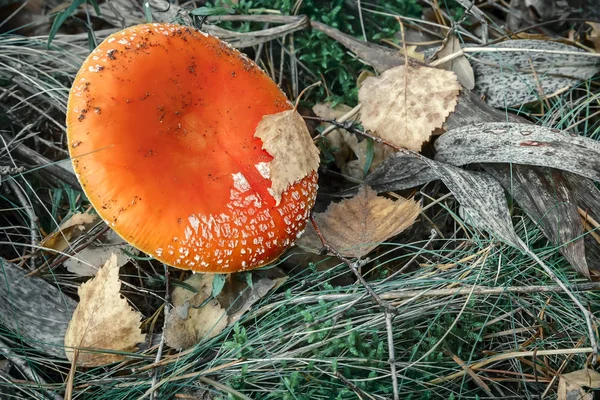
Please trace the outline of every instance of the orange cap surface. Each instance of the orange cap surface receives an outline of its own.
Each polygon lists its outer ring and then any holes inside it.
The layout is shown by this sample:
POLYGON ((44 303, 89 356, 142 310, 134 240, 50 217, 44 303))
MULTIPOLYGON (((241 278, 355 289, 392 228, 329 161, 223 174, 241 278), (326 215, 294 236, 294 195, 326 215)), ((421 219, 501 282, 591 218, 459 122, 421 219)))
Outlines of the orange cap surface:
POLYGON ((250 60, 218 39, 186 27, 170 24, 146 24, 132 27, 112 35, 93 51, 80 69, 70 93, 67 114, 68 143, 75 170, 89 200, 103 219, 124 239, 141 250, 172 266, 203 272, 227 273, 258 267, 275 259, 301 234, 316 195, 316 172, 289 186, 278 205, 269 192, 268 163, 273 159, 262 147, 262 141, 253 135, 262 116, 290 109, 291 105, 275 83, 250 60))

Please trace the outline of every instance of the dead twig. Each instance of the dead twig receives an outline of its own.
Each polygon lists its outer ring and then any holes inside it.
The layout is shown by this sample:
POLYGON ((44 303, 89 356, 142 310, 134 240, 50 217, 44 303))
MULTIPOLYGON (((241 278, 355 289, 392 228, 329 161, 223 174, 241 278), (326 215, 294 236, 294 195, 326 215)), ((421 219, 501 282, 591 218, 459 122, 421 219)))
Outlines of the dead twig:
MULTIPOLYGON (((163 307, 165 317, 162 331, 161 338, 154 363, 158 363, 161 359, 165 341, 165 333, 167 322, 167 316, 169 311, 170 305, 170 283, 168 266, 164 263, 165 275, 165 288, 164 309, 163 307)), ((156 395, 156 391, 155 389, 157 386, 160 368, 156 368, 153 372, 152 384, 149 390, 150 400, 154 400, 156 395)))
POLYGON ((385 315, 390 369, 394 391, 394 400, 399 400, 399 395, 395 361, 395 352, 393 338, 393 330, 392 323, 393 317, 397 312, 396 308, 383 300, 378 295, 363 277, 359 270, 362 264, 361 260, 351 261, 338 252, 337 250, 330 246, 320 230, 316 222, 312 213, 309 218, 323 246, 323 249, 332 254, 347 265, 352 271, 365 289, 372 298, 383 310, 385 315))

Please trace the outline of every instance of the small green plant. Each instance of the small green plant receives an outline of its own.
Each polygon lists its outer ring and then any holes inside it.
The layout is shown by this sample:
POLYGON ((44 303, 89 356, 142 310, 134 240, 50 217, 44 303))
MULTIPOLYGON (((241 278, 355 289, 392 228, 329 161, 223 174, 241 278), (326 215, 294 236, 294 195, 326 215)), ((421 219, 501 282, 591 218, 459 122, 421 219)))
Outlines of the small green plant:
MULTIPOLYGON (((357 94, 356 79, 365 65, 351 56, 344 47, 321 32, 314 30, 294 32, 293 38, 295 55, 302 64, 299 68, 298 74, 300 86, 304 87, 314 82, 315 78, 324 80, 325 84, 315 89, 306 100, 314 102, 326 100, 340 103, 353 104, 357 102, 357 94)), ((242 0, 236 5, 227 0, 219 0, 202 7, 202 12, 211 15, 215 13, 234 13, 244 15, 263 13, 267 10, 285 15, 306 15, 313 21, 321 22, 362 40, 362 29, 358 10, 355 4, 344 0, 321 1, 317 0, 308 0, 301 2, 299 8, 295 10, 296 1, 288 0, 269 1, 261 0, 242 0)), ((367 40, 377 43, 381 38, 392 38, 400 30, 397 21, 392 18, 382 18, 375 20, 371 14, 363 13, 363 21, 367 40)), ((415 17, 419 17, 420 7, 415 0, 407 0, 393 1, 381 1, 377 8, 390 13, 415 17)), ((241 24, 227 23, 222 26, 242 32, 248 32, 254 29, 261 29, 261 26, 254 26, 247 21, 241 24)), ((289 71, 284 71, 284 76, 289 77, 289 71)), ((289 45, 289 38, 285 45, 289 45)))

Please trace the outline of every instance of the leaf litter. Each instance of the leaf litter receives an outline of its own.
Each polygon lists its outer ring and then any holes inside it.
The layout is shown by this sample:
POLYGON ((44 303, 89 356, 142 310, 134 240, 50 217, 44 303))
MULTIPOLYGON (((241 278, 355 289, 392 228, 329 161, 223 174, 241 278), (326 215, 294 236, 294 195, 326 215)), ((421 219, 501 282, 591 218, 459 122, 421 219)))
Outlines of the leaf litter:
MULTIPOLYGON (((401 190, 391 188, 404 188, 418 186, 435 179, 442 179, 457 198, 462 208, 466 208, 469 222, 473 220, 473 213, 468 209, 475 206, 487 208, 490 202, 479 199, 470 204, 465 198, 472 196, 476 190, 484 190, 488 187, 494 187, 491 193, 497 196, 496 202, 499 207, 506 207, 505 200, 503 204, 504 192, 497 190, 497 183, 493 180, 480 179, 473 189, 469 186, 478 181, 477 177, 485 177, 485 174, 466 171, 451 165, 433 161, 430 163, 424 160, 398 153, 384 160, 381 167, 365 179, 377 192, 392 190, 401 190), (387 172, 383 166, 390 167, 387 172), (391 171, 394 167, 396 171, 391 171)), ((576 196, 568 201, 576 202, 579 207, 579 212, 593 216, 599 208, 593 204, 598 201, 590 191, 587 198, 580 192, 586 189, 580 189, 576 196)), ((484 220, 494 216, 492 212, 488 217, 483 218, 484 222, 481 226, 493 234, 504 231, 509 237, 511 228, 502 227, 506 221, 502 222, 499 227, 484 220)), ((390 51, 377 62, 379 66, 396 63, 398 58, 390 51)), ((507 163, 499 165, 488 164, 483 166, 487 172, 496 167, 498 171, 504 171, 505 175, 497 178, 497 180, 504 183, 501 178, 506 177, 507 163)), ((573 180, 582 183, 582 188, 589 183, 597 191, 592 182, 578 175, 573 175, 573 180)), ((524 180, 514 180, 510 185, 522 187, 528 183, 524 180)), ((558 171, 543 170, 540 174, 559 174, 569 175, 558 171)), ((478 112, 484 109, 473 110, 474 120, 478 118, 478 112)), ((536 169, 523 166, 525 172, 530 173, 536 169)), ((366 46, 371 48, 372 54, 377 54, 376 47, 366 46)), ((545 205, 541 205, 537 211, 542 214, 545 205)), ((466 98, 463 92, 461 96, 461 101, 466 98)), ((549 222, 550 226, 558 222, 549 222)), ((457 114, 450 114, 451 119, 457 114)), ((357 155, 360 160, 360 155, 353 149, 357 155)), ((541 191, 548 192, 549 188, 541 191)), ((545 189, 551 185, 544 185, 545 189)), ((226 293, 226 289, 219 294, 226 293)), ((527 211, 530 216, 532 211, 527 211)), ((585 238, 589 239, 590 235, 585 238)), ((557 220, 561 218, 553 218, 557 220)))
POLYGON ((121 282, 118 276, 117 255, 113 255, 98 271, 95 277, 82 284, 78 290, 80 301, 75 310, 67 329, 64 341, 68 360, 74 362, 74 349, 79 350, 76 359, 77 366, 91 367, 105 365, 123 360, 127 357, 119 352, 133 352, 137 350, 137 345, 145 340, 145 336, 140 329, 142 314, 133 310, 126 299, 120 294, 121 282))
POLYGON ((219 275, 209 274, 194 274, 173 290, 172 295, 173 308, 166 313, 166 321, 164 333, 166 344, 176 349, 185 349, 210 339, 221 333, 226 327, 234 325, 244 313, 271 290, 276 288, 286 281, 287 276, 277 268, 257 271, 251 274, 252 283, 250 287, 247 281, 243 281, 232 276, 222 279, 219 275), (215 284, 218 279, 219 283, 215 284))
POLYGON ((398 146, 419 152, 424 142, 428 141, 435 129, 441 127, 448 116, 454 109, 457 103, 460 86, 453 72, 425 67, 414 68, 399 66, 383 72, 380 77, 370 77, 365 80, 359 90, 359 100, 362 105, 361 118, 363 126, 378 136, 398 146))
MULTIPOLYGON (((355 197, 331 204, 324 213, 317 213, 314 217, 321 232, 329 244, 343 255, 349 257, 361 257, 367 254, 388 239, 397 235, 412 225, 419 215, 421 208, 415 201, 401 198, 395 201, 378 196, 376 192, 367 186, 362 186, 355 197)), ((297 241, 297 245, 309 251, 319 253, 322 246, 321 242, 314 228, 308 225, 304 235, 297 241)))

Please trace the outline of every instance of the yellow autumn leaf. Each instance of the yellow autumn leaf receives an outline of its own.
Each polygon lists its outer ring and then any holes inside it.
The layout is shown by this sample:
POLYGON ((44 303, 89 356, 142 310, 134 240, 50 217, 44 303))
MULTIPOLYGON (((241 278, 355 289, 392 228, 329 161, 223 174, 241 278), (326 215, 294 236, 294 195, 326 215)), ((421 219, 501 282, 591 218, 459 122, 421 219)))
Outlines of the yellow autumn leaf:
POLYGON ((124 360, 125 356, 114 352, 132 352, 137 349, 136 345, 145 340, 145 336, 140 329, 142 315, 131 308, 126 299, 122 297, 120 293, 121 283, 118 277, 119 269, 117 265, 117 257, 113 254, 109 260, 98 271, 95 277, 80 286, 78 290, 80 301, 69 323, 65 337, 65 346, 68 359, 72 362, 74 353, 73 349, 78 349, 77 365, 87 367, 100 366, 124 360))
POLYGON ((69 243, 86 232, 94 226, 100 219, 98 215, 94 213, 79 213, 81 212, 73 214, 62 222, 58 229, 57 229, 48 235, 39 243, 42 248, 54 249, 60 253, 69 247, 69 243))
POLYGON ((381 76, 368 78, 364 82, 359 91, 359 99, 362 105, 361 118, 364 128, 371 131, 376 135, 402 147, 416 151, 420 150, 423 143, 427 141, 435 129, 441 127, 448 116, 454 109, 458 101, 460 86, 453 72, 427 67, 406 67, 402 65, 383 72, 381 76))

